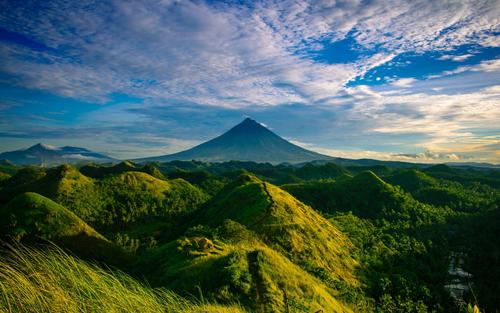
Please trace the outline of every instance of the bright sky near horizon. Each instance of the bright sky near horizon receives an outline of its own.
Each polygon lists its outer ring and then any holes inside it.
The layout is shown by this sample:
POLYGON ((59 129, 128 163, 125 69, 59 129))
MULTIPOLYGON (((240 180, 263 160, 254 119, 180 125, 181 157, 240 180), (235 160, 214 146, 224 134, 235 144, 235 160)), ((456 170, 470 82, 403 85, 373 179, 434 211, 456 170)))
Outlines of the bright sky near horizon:
POLYGON ((130 158, 165 154, 182 150, 218 135, 250 116, 285 138, 308 149, 339 157, 387 159, 419 162, 470 161, 500 163, 500 1, 385 1, 196 1, 144 0, 128 1, 0 0, 0 152, 26 147, 38 142, 86 147, 119 158, 130 158))

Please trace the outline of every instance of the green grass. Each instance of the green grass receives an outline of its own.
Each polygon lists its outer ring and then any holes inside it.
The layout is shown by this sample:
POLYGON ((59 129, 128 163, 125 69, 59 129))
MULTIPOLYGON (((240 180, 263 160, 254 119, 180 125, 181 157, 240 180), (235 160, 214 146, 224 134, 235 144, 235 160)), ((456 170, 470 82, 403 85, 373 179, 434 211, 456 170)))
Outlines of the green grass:
POLYGON ((0 210, 0 216, 2 220, 0 224, 7 233, 14 236, 18 236, 29 235, 41 237, 49 240, 58 238, 75 236, 82 233, 86 235, 102 239, 104 238, 73 213, 55 202, 43 196, 36 193, 29 192, 20 195, 15 198, 0 210))
POLYGON ((144 253, 135 267, 147 275, 157 285, 166 286, 180 292, 196 293, 196 286, 201 286, 208 296, 221 301, 237 301, 255 310, 260 310, 254 304, 259 303, 269 312, 285 311, 285 297, 289 299, 294 312, 315 312, 322 308, 328 312, 350 311, 350 305, 343 304, 340 289, 358 290, 360 286, 355 274, 357 263, 352 257, 352 244, 337 228, 310 207, 303 204, 284 191, 251 175, 245 174, 226 186, 216 197, 197 212, 197 219, 191 223, 194 227, 185 232, 185 237, 144 253), (205 250, 196 249, 193 243, 201 236, 206 237, 214 242, 216 247, 205 250), (263 284, 258 288, 263 294, 257 294, 257 284, 263 284))
POLYGON ((3 172, 0 171, 0 183, 9 179, 12 175, 7 173, 3 172))
POLYGON ((356 263, 350 256, 351 250, 351 242, 327 220, 310 207, 302 203, 285 191, 271 184, 262 182, 254 176, 244 175, 234 183, 229 185, 207 205, 206 211, 199 214, 203 219, 212 225, 221 225, 227 218, 244 225, 250 230, 254 232, 269 246, 287 256, 294 262, 311 272, 324 272, 328 279, 345 281, 354 287, 358 283, 353 274, 356 263))
POLYGON ((234 306, 224 306, 188 301, 167 290, 153 289, 142 284, 122 272, 106 270, 73 257, 55 247, 42 251, 17 245, 0 258, 0 311, 9 313, 34 312, 145 312, 194 312, 210 312, 231 313, 244 312, 241 308, 234 306))
POLYGON ((327 312, 351 312, 350 306, 336 298, 340 295, 323 282, 292 262, 286 257, 257 240, 248 240, 234 241, 230 244, 215 240, 215 247, 204 249, 197 248, 193 243, 201 238, 191 237, 175 241, 151 251, 143 257, 137 268, 150 269, 151 281, 160 286, 165 286, 183 294, 196 294, 199 287, 205 291, 205 296, 221 303, 227 303, 238 302, 256 312, 285 312, 287 304, 291 312, 316 312, 320 310, 327 312))
POLYGON ((82 257, 106 262, 110 264, 124 264, 129 258, 128 254, 117 247, 96 231, 72 212, 53 201, 41 195, 32 192, 19 195, 6 205, 0 208, 0 234, 5 237, 15 239, 16 241, 29 242, 51 241, 69 250, 82 257))

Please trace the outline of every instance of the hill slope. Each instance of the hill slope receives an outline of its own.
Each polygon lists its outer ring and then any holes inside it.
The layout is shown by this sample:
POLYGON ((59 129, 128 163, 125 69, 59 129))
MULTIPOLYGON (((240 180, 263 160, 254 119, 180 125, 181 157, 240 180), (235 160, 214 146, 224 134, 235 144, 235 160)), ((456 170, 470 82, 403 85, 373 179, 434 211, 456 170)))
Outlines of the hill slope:
POLYGON ((352 244, 338 229, 311 208, 301 203, 282 190, 251 175, 244 174, 224 188, 198 212, 192 228, 182 237, 144 255, 138 267, 152 269, 148 276, 155 284, 190 293, 196 292, 196 285, 206 291, 206 296, 229 302, 237 301, 259 312, 284 312, 289 305, 295 311, 315 312, 322 309, 328 312, 351 312, 350 306, 341 301, 339 289, 355 289, 360 285, 354 273, 357 264, 351 257, 352 244))
POLYGON ((350 242, 343 234, 310 207, 305 205, 283 190, 271 184, 261 181, 252 175, 243 175, 237 181, 221 191, 208 205, 207 209, 202 216, 205 220, 214 225, 221 224, 225 219, 230 219, 242 224, 260 236, 266 244, 287 256, 294 262, 311 271, 325 271, 332 280, 344 280, 350 283, 355 284, 352 274, 354 263, 350 256, 350 242))
POLYGON ((6 205, 0 208, 0 235, 16 239, 17 241, 36 242, 43 240, 49 240, 61 246, 70 250, 80 256, 87 258, 101 260, 113 263, 123 261, 127 257, 125 253, 115 246, 72 212, 51 200, 36 193, 23 193, 16 197, 6 205))
POLYGON ((0 257, 0 285, 4 288, 0 288, 0 311, 13 313, 30 312, 64 312, 68 313, 85 312, 134 312, 157 313, 163 312, 180 313, 193 313, 197 312, 216 313, 236 313, 244 311, 236 306, 222 306, 205 303, 196 304, 184 299, 169 291, 151 289, 125 274, 118 271, 112 271, 108 268, 104 269, 76 258, 59 249, 39 250, 17 246, 0 257))
POLYGON ((278 163, 286 162, 293 163, 308 162, 306 161, 333 159, 332 158, 297 146, 285 140, 257 122, 248 118, 220 136, 187 150, 173 154, 155 157, 145 158, 137 161, 152 161, 195 160, 216 162, 229 161, 233 160, 278 163))

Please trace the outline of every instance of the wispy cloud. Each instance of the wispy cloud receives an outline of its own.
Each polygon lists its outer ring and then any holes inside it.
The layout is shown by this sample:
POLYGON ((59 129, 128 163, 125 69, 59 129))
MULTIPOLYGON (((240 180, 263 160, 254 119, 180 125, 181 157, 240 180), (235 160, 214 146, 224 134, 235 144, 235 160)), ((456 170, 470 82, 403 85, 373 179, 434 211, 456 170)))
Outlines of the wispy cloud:
MULTIPOLYGON (((337 151, 396 151, 434 151, 452 155, 454 147, 489 145, 496 139, 483 136, 486 130, 498 130, 499 120, 497 79, 500 72, 499 59, 490 59, 471 64, 473 52, 457 53, 454 48, 472 44, 475 49, 500 47, 499 30, 500 2, 494 0, 445 2, 433 1, 257 1, 249 3, 190 1, 76 1, 62 0, 15 2, 3 0, 0 15, 0 28, 30 40, 0 42, 0 84, 50 92, 64 99, 71 98, 100 104, 101 108, 82 114, 70 125, 50 124, 45 115, 13 111, 0 118, 0 129, 4 136, 23 138, 38 136, 57 140, 77 134, 116 152, 115 156, 133 156, 134 152, 157 154, 174 151, 199 142, 226 129, 246 114, 251 114, 285 136, 302 140, 337 151), (385 85, 377 86, 359 85, 352 87, 349 83, 384 65, 388 65, 400 55, 429 53, 440 52, 442 60, 457 61, 455 67, 440 74, 417 79, 410 73, 403 77, 384 77, 385 85), (317 61, 317 54, 346 53, 349 49, 358 51, 349 62, 317 61), (124 94, 142 99, 136 103, 113 103, 115 94, 124 94), (353 42, 341 52, 323 49, 343 41, 353 42), (127 133, 127 143, 119 139, 122 133, 127 133), (29 120, 29 114, 46 120, 29 120), (442 152, 444 146, 452 152, 442 152)), ((489 152, 480 157, 492 159, 498 157, 489 152)))
POLYGON ((391 83, 391 85, 399 87, 407 88, 411 86, 413 83, 417 81, 416 79, 412 78, 402 78, 397 80, 396 80, 391 83))
POLYGON ((462 62, 474 56, 473 54, 465 54, 461 55, 444 55, 437 59, 442 60, 451 60, 457 62, 462 62))
POLYGON ((257 2, 252 6, 183 1, 104 1, 100 2, 86 1, 76 3, 62 0, 48 2, 44 6, 31 1, 14 4, 8 2, 2 7, 9 8, 0 13, 0 25, 6 29, 23 34, 52 49, 45 51, 37 51, 15 45, 2 45, 2 71, 18 78, 17 83, 23 86, 51 91, 63 96, 89 99, 93 101, 107 101, 110 93, 121 92, 160 99, 174 98, 218 106, 272 105, 294 102, 309 103, 322 100, 341 90, 346 82, 374 67, 389 61, 397 54, 409 51, 447 50, 454 46, 471 43, 489 46, 496 46, 494 31, 498 30, 498 16, 500 9, 497 1, 438 3, 431 1, 414 1, 391 3, 385 1, 340 3, 318 2, 257 2), (350 64, 321 64, 314 62, 301 52, 304 45, 320 38, 327 38, 333 42, 351 35, 359 45, 368 49, 377 47, 379 52, 350 64))

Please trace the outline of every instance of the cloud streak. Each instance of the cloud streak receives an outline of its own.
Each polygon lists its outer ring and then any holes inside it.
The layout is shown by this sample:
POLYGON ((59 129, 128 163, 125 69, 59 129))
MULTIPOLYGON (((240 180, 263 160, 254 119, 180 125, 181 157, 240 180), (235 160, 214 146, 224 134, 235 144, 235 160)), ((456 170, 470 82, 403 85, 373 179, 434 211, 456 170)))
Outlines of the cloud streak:
MULTIPOLYGON (((69 138, 78 131, 91 139, 102 133, 101 144, 110 143, 121 157, 127 154, 118 137, 125 132, 129 135, 128 142, 147 148, 146 153, 172 152, 216 134, 238 121, 245 113, 255 116, 287 137, 331 149, 350 151, 398 150, 409 156, 416 151, 462 151, 466 145, 480 146, 493 143, 497 138, 484 137, 484 130, 498 131, 500 95, 495 80, 500 73, 499 59, 490 59, 472 64, 473 53, 454 53, 456 48, 471 44, 477 49, 500 47, 500 2, 487 0, 446 2, 422 1, 256 1, 252 3, 188 1, 68 1, 64 0, 11 2, 3 0, 0 15, 0 29, 23 36, 26 40, 5 40, 0 42, 0 84, 48 92, 55 95, 99 104, 102 108, 79 116, 74 125, 57 125, 38 113, 38 122, 27 114, 11 113, 0 119, 0 129, 5 137, 29 137, 26 129, 51 138, 69 138), (351 84, 357 80, 362 80, 367 73, 389 64, 400 55, 429 53, 438 53, 437 59, 456 62, 456 67, 436 75, 417 79, 413 77, 388 77, 386 85, 351 84), (346 50, 355 52, 351 61, 332 61, 329 54, 343 54, 335 45, 345 41, 352 42, 346 50), (142 100, 116 104, 113 100, 118 93, 142 100)), ((495 160, 498 156, 490 152, 479 155, 481 159, 495 160)))

